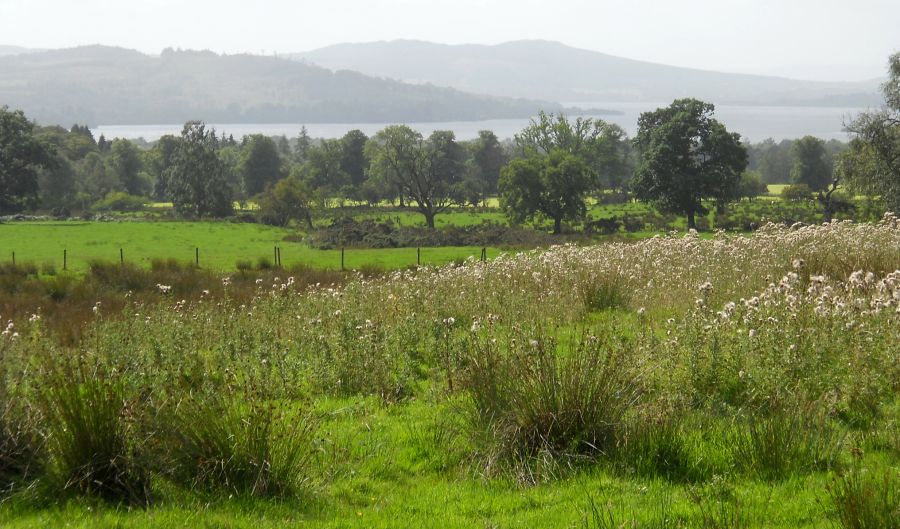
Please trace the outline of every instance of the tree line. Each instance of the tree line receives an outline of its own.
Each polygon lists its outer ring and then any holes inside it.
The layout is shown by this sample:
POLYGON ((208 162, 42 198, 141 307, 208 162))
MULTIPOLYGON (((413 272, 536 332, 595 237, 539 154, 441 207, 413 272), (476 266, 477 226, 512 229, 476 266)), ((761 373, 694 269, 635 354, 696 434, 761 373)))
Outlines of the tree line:
POLYGON ((640 116, 636 138, 629 138, 622 128, 602 120, 541 113, 513 139, 503 141, 486 129, 473 140, 459 141, 451 131, 436 131, 426 136, 405 125, 390 125, 370 137, 356 129, 337 139, 312 139, 304 128, 296 138, 250 135, 238 140, 218 134, 201 122, 187 122, 179 136, 168 135, 151 144, 94 137, 88 127, 38 127, 21 112, 0 107, 0 213, 42 209, 55 211, 140 208, 147 199, 171 202, 177 215, 187 218, 232 216, 235 202, 258 204, 261 221, 284 225, 294 221, 311 225, 314 210, 331 204, 391 202, 421 212, 428 227, 435 227, 435 217, 455 205, 483 205, 495 195, 512 222, 549 218, 558 233, 563 222, 580 220, 586 216, 588 199, 609 200, 634 198, 654 204, 659 210, 685 215, 691 228, 706 208, 765 193, 766 183, 789 182, 805 186, 825 202, 839 185, 882 196, 888 207, 900 211, 900 186, 898 182, 900 151, 900 54, 891 58, 890 79, 884 86, 886 106, 880 111, 863 114, 847 127, 853 138, 849 145, 810 137, 777 143, 771 140, 749 146, 714 117, 714 105, 693 99, 683 99, 640 116))

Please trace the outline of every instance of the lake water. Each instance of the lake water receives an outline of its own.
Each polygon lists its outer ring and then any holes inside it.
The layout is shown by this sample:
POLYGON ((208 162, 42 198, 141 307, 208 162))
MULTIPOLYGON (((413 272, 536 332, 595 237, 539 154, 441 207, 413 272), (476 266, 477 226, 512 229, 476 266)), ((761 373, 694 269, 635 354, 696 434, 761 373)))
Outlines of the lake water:
MULTIPOLYGON (((717 105, 715 116, 726 125, 728 129, 739 133, 747 140, 757 142, 770 137, 776 140, 791 139, 811 135, 826 139, 847 140, 847 135, 843 130, 843 125, 860 112, 867 110, 862 108, 815 107, 770 107, 717 105)), ((475 138, 479 130, 492 129, 499 138, 510 138, 529 124, 529 119, 498 119, 498 120, 413 123, 407 124, 426 136, 435 130, 453 130, 459 140, 475 138)), ((151 142, 166 134, 179 135, 183 124, 163 124, 159 125, 131 125, 99 126, 92 129, 96 138, 102 133, 107 139, 119 137, 131 139, 143 138, 151 142)), ((666 104, 593 102, 580 104, 576 106, 611 109, 621 114, 597 116, 602 119, 622 126, 631 136, 635 135, 639 113, 657 108, 666 104)), ((239 138, 248 134, 297 136, 303 124, 207 124, 219 132, 239 138)), ((314 138, 336 138, 355 128, 371 136, 389 123, 306 123, 308 134, 314 138)))

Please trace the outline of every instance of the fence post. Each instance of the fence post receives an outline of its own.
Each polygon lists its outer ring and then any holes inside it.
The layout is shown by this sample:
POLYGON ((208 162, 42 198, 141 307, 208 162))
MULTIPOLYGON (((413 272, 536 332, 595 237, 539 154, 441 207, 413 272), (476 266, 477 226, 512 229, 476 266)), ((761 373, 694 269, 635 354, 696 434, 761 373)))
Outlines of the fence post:
POLYGON ((12 263, 14 267, 16 264, 15 251, 12 251, 12 263))
POLYGON ((67 249, 64 249, 63 262, 63 269, 64 271, 67 270, 67 249))
POLYGON ((345 269, 345 250, 343 246, 341 249, 341 270, 344 271, 345 269))
POLYGON ((273 249, 274 263, 274 267, 277 268, 278 268, 278 251, 277 246, 274 246, 273 249))
POLYGON ((421 251, 420 247, 417 247, 417 266, 420 266, 421 264, 421 251))
POLYGON ((195 264, 196 268, 199 268, 199 247, 195 247, 195 264))
POLYGON ((123 248, 120 248, 120 265, 124 265, 124 255, 123 248))
POLYGON ((276 247, 277 259, 278 266, 279 268, 283 268, 282 261, 281 253, 281 249, 280 247, 276 247))

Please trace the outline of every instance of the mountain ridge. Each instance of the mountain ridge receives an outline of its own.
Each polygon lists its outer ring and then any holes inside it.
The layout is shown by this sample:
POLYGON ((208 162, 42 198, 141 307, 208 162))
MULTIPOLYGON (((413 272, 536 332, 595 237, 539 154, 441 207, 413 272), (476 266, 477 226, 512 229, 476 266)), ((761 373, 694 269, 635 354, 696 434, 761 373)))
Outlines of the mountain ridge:
POLYGON ((564 106, 551 102, 466 93, 457 89, 380 79, 347 70, 336 71, 280 57, 244 54, 222 55, 207 51, 165 49, 158 57, 119 47, 92 45, 0 57, 0 104, 22 109, 32 118, 45 123, 81 123, 96 125, 178 123, 193 119, 224 123, 407 122, 457 121, 530 117, 540 110, 563 111, 564 106))
POLYGON ((877 81, 843 82, 808 81, 774 76, 722 72, 652 63, 569 46, 560 42, 544 40, 520 40, 491 45, 475 44, 450 45, 418 40, 399 40, 336 44, 315 50, 285 55, 329 68, 351 69, 370 75, 410 82, 426 82, 484 94, 543 99, 571 104, 601 101, 639 102, 646 101, 666 101, 680 97, 696 97, 722 104, 777 105, 867 105, 877 103, 877 81))

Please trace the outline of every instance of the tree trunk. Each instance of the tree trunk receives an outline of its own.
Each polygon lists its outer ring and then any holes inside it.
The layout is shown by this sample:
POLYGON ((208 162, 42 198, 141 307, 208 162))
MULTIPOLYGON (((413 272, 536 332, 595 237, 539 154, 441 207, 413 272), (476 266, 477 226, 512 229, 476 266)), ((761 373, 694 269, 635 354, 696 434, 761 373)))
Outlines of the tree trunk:
POLYGON ((426 211, 427 212, 422 212, 425 217, 426 222, 426 226, 430 229, 434 229, 435 227, 435 213, 426 211))
POLYGON ((687 212, 687 217, 688 229, 692 229, 696 230, 695 213, 693 210, 687 212))
POLYGON ((561 219, 562 218, 558 217, 554 219, 554 225, 553 234, 557 235, 561 233, 561 219))

